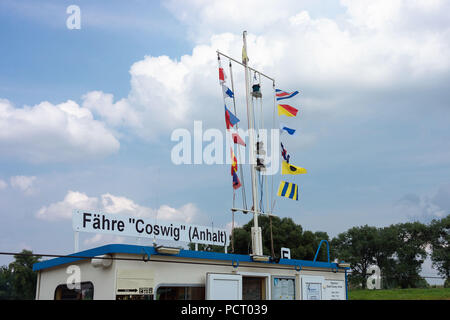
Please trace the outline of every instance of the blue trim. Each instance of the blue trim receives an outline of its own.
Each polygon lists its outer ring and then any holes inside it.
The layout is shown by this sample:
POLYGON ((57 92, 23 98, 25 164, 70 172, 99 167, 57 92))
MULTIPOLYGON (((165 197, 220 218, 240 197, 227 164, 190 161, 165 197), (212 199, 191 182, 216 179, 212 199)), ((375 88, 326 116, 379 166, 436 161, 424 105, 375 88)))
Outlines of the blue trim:
POLYGON ((346 300, 348 300, 348 288, 347 273, 347 267, 345 270, 345 282, 346 296, 346 300))
POLYGON ((330 263, 330 259, 329 244, 327 240, 321 240, 320 242, 317 250, 313 261, 316 262, 316 260, 318 256, 322 243, 325 242, 327 245, 327 251, 328 263, 330 263))
MULTIPOLYGON (((155 255, 164 256, 164 254, 159 254, 153 246, 144 246, 120 244, 111 244, 72 254, 68 257, 55 258, 34 264, 32 269, 35 271, 42 270, 71 263, 93 257, 108 254, 120 253, 142 255, 144 261, 150 259, 151 255, 155 255)), ((222 253, 202 251, 180 250, 180 253, 176 255, 167 255, 183 258, 189 258, 207 260, 229 261, 233 267, 237 267, 242 262, 248 262, 278 265, 287 265, 292 266, 296 269, 304 267, 329 268, 339 269, 336 263, 301 260, 289 259, 280 259, 279 264, 272 261, 264 262, 256 262, 252 260, 251 256, 247 255, 222 253)))

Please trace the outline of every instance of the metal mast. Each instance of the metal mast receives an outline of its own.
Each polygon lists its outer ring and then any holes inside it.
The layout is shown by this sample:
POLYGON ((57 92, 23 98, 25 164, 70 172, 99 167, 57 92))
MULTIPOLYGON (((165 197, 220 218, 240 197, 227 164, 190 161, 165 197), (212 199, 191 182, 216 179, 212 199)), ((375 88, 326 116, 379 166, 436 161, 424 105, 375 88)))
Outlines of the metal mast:
POLYGON ((243 31, 243 43, 242 62, 245 68, 245 75, 246 97, 247 111, 249 135, 250 153, 250 162, 252 186, 252 199, 253 205, 252 209, 253 213, 254 226, 251 228, 252 244, 252 251, 253 255, 263 256, 261 228, 258 225, 258 195, 256 169, 255 135, 254 116, 253 103, 252 105, 250 90, 250 77, 249 73, 246 38, 247 32, 243 31))

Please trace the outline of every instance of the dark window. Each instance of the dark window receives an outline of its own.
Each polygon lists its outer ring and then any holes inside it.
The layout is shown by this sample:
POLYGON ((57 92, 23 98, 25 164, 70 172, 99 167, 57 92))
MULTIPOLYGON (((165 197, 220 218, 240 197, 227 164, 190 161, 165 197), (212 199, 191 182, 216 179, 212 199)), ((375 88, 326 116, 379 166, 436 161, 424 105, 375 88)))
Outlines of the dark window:
POLYGON ((162 286, 157 289, 156 298, 158 300, 205 300, 205 287, 201 286, 162 286))
POLYGON ((242 294, 242 299, 245 300, 264 300, 265 298, 265 278, 257 277, 243 277, 242 284, 243 291, 242 294))
POLYGON ((94 292, 94 287, 92 282, 82 282, 79 289, 73 288, 75 289, 69 289, 66 284, 62 284, 57 286, 54 296, 54 300, 93 300, 94 292))

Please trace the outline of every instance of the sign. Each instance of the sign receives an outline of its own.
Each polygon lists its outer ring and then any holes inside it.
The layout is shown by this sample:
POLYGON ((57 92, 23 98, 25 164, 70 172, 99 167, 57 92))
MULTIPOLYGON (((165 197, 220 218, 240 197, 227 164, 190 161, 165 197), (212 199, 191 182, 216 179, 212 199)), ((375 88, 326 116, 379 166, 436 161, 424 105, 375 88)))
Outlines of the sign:
POLYGON ((74 210, 72 220, 74 232, 84 232, 110 234, 121 236, 153 238, 178 242, 189 242, 213 245, 227 246, 229 243, 229 237, 228 232, 224 229, 219 229, 208 226, 203 226, 175 223, 153 223, 154 219, 143 218, 102 213, 103 212, 95 212, 78 210, 74 210))
POLYGON ((345 285, 344 281, 340 280, 326 280, 325 283, 325 299, 328 300, 346 300, 346 294, 345 285))
POLYGON ((290 250, 291 249, 282 247, 281 250, 281 258, 284 259, 291 259, 290 250))

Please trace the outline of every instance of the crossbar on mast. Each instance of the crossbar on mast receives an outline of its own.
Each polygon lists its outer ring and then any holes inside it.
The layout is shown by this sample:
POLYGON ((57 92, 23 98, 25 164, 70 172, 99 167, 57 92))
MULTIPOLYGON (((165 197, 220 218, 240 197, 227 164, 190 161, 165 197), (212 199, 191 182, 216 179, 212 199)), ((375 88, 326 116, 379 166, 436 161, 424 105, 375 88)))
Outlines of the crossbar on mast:
POLYGON ((221 55, 245 67, 246 67, 251 70, 258 73, 259 74, 265 77, 270 80, 274 83, 275 83, 275 79, 274 79, 259 71, 251 67, 247 66, 235 59, 223 53, 218 50, 217 49, 217 54, 221 55))
POLYGON ((250 209, 232 208, 231 209, 232 213, 233 212, 254 213, 262 215, 272 216, 276 216, 273 212, 269 213, 259 211, 255 211, 250 209))

